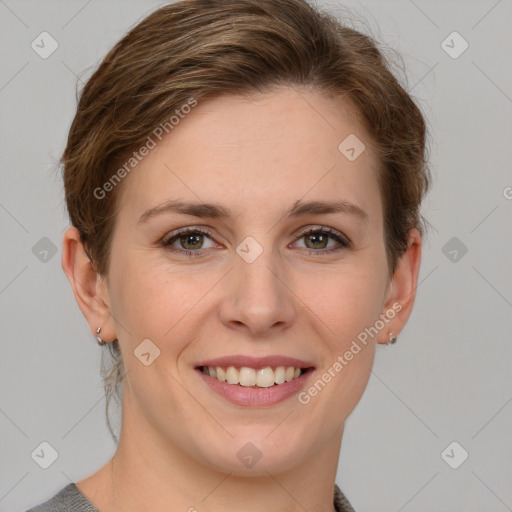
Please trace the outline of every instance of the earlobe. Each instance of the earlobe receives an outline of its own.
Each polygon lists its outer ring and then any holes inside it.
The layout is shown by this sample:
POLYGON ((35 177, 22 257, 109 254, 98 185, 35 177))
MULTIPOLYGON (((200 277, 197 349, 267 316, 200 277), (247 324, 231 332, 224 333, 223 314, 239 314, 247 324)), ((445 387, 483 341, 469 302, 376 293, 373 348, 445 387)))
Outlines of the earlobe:
POLYGON ((420 233, 414 228, 409 233, 409 238, 407 250, 400 259, 391 281, 391 293, 389 293, 386 302, 384 311, 387 312, 394 310, 393 318, 379 339, 379 343, 384 344, 388 344, 392 338, 397 338, 405 326, 411 314, 415 300, 421 259, 421 255, 422 241, 420 233))
POLYGON ((103 278, 98 274, 86 253, 77 227, 69 227, 63 235, 62 257, 61 265, 71 285, 77 303, 88 323, 91 333, 96 336, 96 329, 101 325, 102 335, 105 339, 116 338, 115 329, 112 320, 108 298, 108 293, 103 278))

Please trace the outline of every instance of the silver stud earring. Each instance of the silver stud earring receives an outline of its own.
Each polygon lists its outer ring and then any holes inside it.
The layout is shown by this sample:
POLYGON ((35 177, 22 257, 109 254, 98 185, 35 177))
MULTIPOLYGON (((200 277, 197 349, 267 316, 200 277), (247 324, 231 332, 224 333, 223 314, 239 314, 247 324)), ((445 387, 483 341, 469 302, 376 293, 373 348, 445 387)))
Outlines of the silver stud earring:
MULTIPOLYGON (((106 344, 107 342, 100 337, 98 336, 96 336, 96 339, 98 343, 98 345, 102 346, 106 344)), ((101 331, 101 327, 98 327, 96 330, 96 334, 99 335, 101 331)))
POLYGON ((386 345, 395 344, 397 340, 397 337, 394 337, 392 332, 390 332, 389 335, 389 340, 386 344, 386 345))

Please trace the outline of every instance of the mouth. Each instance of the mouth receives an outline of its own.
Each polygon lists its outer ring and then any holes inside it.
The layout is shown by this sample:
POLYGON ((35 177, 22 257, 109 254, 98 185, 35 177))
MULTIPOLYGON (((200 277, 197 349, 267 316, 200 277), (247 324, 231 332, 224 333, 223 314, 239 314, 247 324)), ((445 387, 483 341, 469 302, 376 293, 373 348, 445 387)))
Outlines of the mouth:
POLYGON ((315 372, 315 366, 311 362, 280 355, 257 357, 242 355, 231 355, 198 362, 194 368, 195 372, 210 391, 237 406, 250 407, 268 407, 292 398, 304 388, 315 372))
POLYGON ((246 366, 210 366, 202 365, 194 368, 206 376, 221 382, 236 386, 248 388, 268 388, 281 385, 298 379, 303 375, 314 370, 314 367, 286 366, 267 366, 259 368, 255 368, 246 366))

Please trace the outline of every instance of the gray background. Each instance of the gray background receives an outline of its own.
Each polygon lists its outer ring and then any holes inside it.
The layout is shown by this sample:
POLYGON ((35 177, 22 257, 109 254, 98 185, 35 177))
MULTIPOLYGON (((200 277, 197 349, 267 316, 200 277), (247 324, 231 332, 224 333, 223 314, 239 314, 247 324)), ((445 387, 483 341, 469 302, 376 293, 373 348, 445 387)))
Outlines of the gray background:
MULTIPOLYGON (((425 244, 415 309, 396 346, 378 346, 374 370, 364 397, 348 421, 343 443, 337 481, 358 511, 512 511, 512 357, 512 272, 511 268, 512 150, 511 1, 395 1, 344 2, 357 17, 369 20, 361 28, 402 53, 407 71, 404 82, 427 116, 431 133, 431 165, 436 182, 422 212, 433 225, 425 244), (455 30, 470 44, 458 58, 450 57, 440 44, 455 30), (460 463, 461 447, 440 455, 455 440, 470 456, 455 470, 445 462, 460 463)), ((75 110, 75 82, 86 79, 107 51, 132 25, 160 5, 153 1, 0 1, 0 143, 1 169, 0 208, 1 232, 0 311, 1 316, 0 401, 0 511, 21 511, 50 497, 63 486, 93 473, 113 455, 115 447, 105 425, 102 384, 99 373, 100 350, 87 328, 60 265, 62 231, 68 226, 57 162, 75 110), (43 440, 58 450, 59 458, 45 471, 30 456, 43 440), (43 60, 30 46, 42 31, 48 31, 60 46, 51 56, 43 60)), ((339 3, 332 1, 329 8, 341 14, 339 3)), ((448 41, 458 51, 461 40, 448 41)))

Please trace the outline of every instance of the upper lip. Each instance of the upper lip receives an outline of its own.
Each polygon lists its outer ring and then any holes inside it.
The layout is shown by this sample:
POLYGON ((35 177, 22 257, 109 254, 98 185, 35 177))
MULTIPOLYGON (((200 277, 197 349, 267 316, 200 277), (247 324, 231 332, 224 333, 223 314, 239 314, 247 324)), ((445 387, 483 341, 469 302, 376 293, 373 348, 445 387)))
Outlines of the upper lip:
POLYGON ((239 367, 247 367, 255 369, 258 369, 266 367, 277 367, 279 366, 301 368, 312 368, 314 367, 313 363, 295 358, 286 356, 272 355, 270 356, 254 357, 242 355, 231 355, 203 361, 197 364, 196 367, 206 366, 211 367, 226 367, 230 366, 239 367))

